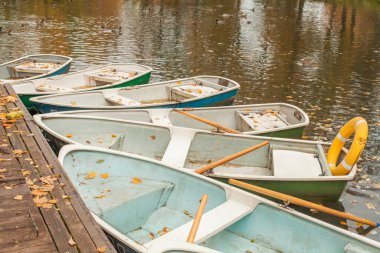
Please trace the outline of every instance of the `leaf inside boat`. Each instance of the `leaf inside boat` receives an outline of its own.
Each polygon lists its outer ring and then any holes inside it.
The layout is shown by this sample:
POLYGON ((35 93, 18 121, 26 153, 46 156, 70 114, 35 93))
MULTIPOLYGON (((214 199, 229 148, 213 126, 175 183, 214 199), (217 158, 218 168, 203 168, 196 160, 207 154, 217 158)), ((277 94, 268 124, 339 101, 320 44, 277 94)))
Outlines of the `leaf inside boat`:
POLYGON ((87 174, 85 177, 85 179, 92 179, 96 177, 96 172, 92 171, 88 173, 87 174))
POLYGON ((132 184, 140 184, 142 182, 141 179, 140 179, 136 177, 134 177, 131 181, 132 184))

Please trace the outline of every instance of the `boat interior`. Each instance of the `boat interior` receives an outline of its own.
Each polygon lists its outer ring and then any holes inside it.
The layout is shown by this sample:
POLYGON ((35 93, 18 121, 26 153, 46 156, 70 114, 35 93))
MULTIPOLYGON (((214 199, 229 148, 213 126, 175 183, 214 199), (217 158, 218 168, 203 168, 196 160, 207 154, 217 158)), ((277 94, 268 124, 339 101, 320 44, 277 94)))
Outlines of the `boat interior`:
MULTIPOLYGON (((263 131, 283 128, 294 125, 305 123, 306 119, 302 113, 296 108, 283 104, 276 105, 265 105, 248 107, 244 106, 240 107, 230 107, 216 108, 204 110, 202 109, 186 110, 186 112, 217 123, 225 127, 236 130, 242 133, 248 133, 254 131, 263 131)), ((149 109, 147 110, 142 109, 138 110, 120 110, 110 111, 90 110, 78 112, 64 112, 73 115, 95 116, 135 121, 165 125, 169 125, 192 128, 215 132, 219 131, 214 127, 198 121, 181 114, 170 109, 149 109)))
POLYGON ((32 80, 14 85, 14 89, 19 93, 53 92, 68 92, 78 90, 94 88, 107 85, 121 83, 127 81, 140 74, 148 70, 144 66, 134 65, 117 64, 103 67, 100 67, 89 70, 85 70, 74 74, 56 76, 40 79, 32 80))
POLYGON ((83 149, 68 152, 63 160, 63 166, 89 209, 103 221, 116 230, 118 235, 146 247, 161 240, 185 241, 199 205, 199 201, 203 194, 208 194, 208 201, 194 243, 224 252, 359 252, 375 252, 373 248, 345 235, 269 205, 244 192, 229 189, 183 172, 171 169, 163 165, 117 154, 83 149))
POLYGON ((6 80, 14 80, 21 79, 43 74, 51 71, 59 67, 67 62, 68 58, 65 57, 44 55, 43 57, 39 56, 33 56, 17 60, 7 64, 0 66, 0 78, 6 80))
POLYGON ((161 103, 175 103, 188 100, 194 98, 215 94, 230 87, 234 87, 236 85, 226 79, 215 77, 201 76, 199 77, 190 78, 177 81, 172 81, 154 84, 154 85, 130 87, 121 89, 110 89, 97 92, 86 93, 68 94, 64 96, 54 96, 47 98, 50 103, 71 104, 86 106, 136 106, 161 103), (144 89, 143 93, 141 89, 144 89))
MULTIPOLYGON (((176 167, 184 167, 190 169, 195 169, 228 156, 249 147, 259 144, 265 140, 259 137, 243 136, 239 137, 226 135, 219 135, 185 128, 171 127, 161 127, 152 125, 90 117, 72 116, 50 116, 41 118, 43 124, 62 137, 65 137, 74 142, 127 152, 159 160, 176 167)), ((277 139, 270 139, 270 144, 211 170, 214 176, 223 177, 235 177, 239 175, 250 175, 260 177, 303 178, 307 177, 314 178, 320 176, 330 176, 331 173, 326 160, 324 146, 312 143, 277 139)))

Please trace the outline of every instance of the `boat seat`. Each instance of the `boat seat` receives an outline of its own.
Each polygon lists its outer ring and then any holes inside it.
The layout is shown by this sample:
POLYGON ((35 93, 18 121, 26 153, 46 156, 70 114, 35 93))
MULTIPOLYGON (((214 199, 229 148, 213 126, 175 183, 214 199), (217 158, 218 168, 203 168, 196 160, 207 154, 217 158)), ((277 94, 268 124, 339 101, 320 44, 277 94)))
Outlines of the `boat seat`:
POLYGON ((104 98, 109 101, 120 105, 131 106, 141 105, 141 103, 139 102, 117 94, 111 94, 104 96, 104 98))
POLYGON ((162 110, 157 109, 149 111, 149 113, 152 123, 167 126, 172 126, 172 124, 169 118, 169 115, 162 110))
POLYGON ((248 111, 240 110, 236 111, 239 121, 240 125, 239 129, 244 132, 247 131, 261 131, 265 130, 270 129, 282 128, 290 125, 286 120, 287 116, 281 113, 276 111, 265 113, 260 112, 256 111, 248 111))
POLYGON ((183 128, 172 128, 171 131, 171 139, 163 156, 162 161, 175 167, 179 168, 184 166, 187 156, 191 143, 194 137, 195 131, 183 128))
MULTIPOLYGON (((204 241, 223 230, 253 211, 254 208, 257 204, 257 202, 247 203, 247 200, 243 201, 240 199, 234 199, 233 195, 229 200, 220 205, 204 214, 203 215, 196 235, 195 242, 197 244, 204 241)), ((188 235, 193 223, 193 219, 185 224, 162 236, 154 240, 155 243, 160 240, 179 241, 186 241, 188 235)), ((152 242, 144 244, 145 247, 149 247, 152 242)))
POLYGON ((75 91, 74 89, 66 87, 52 85, 36 84, 34 86, 37 91, 44 91, 42 92, 49 91, 57 91, 68 92, 75 91))
POLYGON ((288 150, 273 150, 273 172, 275 177, 298 178, 308 178, 317 177, 322 175, 322 169, 318 159, 315 154, 296 151, 288 150))
POLYGON ((94 213, 103 219, 108 223, 123 233, 127 233, 140 228, 155 210, 165 205, 174 187, 172 183, 150 180, 141 178, 141 183, 137 184, 131 184, 132 177, 114 177, 110 176, 107 180, 101 179, 92 179, 97 181, 92 182, 91 186, 86 186, 80 190, 85 199, 88 208, 94 213), (133 221, 128 217, 137 217, 133 221))

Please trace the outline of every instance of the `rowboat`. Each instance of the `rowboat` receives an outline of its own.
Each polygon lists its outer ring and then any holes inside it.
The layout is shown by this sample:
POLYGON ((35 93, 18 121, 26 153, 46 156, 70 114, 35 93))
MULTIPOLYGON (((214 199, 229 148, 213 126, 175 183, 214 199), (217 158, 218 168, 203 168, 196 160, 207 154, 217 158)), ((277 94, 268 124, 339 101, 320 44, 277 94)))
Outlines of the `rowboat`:
POLYGON ((236 82, 225 78, 213 76, 198 76, 189 78, 168 81, 133 87, 129 87, 118 89, 110 89, 95 91, 59 94, 35 97, 30 99, 41 113, 45 113, 57 111, 80 110, 88 110, 92 109, 103 110, 121 109, 154 108, 170 108, 201 107, 227 105, 231 105, 240 87, 236 82))
MULTIPOLYGON (((296 106, 284 103, 270 103, 272 104, 241 105, 220 107, 198 108, 192 108, 178 109, 181 111, 187 112, 200 117, 237 131, 242 134, 253 135, 261 135, 273 137, 296 138, 301 138, 303 134, 305 127, 309 125, 309 117, 305 112, 296 106)), ((212 126, 193 119, 184 115, 173 109, 137 109, 133 110, 87 110, 58 112, 61 114, 104 117, 125 120, 137 121, 167 126, 173 126, 186 127, 215 132, 220 130, 216 127, 212 126)))
POLYGON ((39 54, 35 55, 30 55, 8 62, 4 63, 0 65, 0 83, 12 83, 18 81, 23 81, 52 76, 63 74, 69 71, 72 60, 72 58, 66 56, 49 54, 39 54))
POLYGON ((84 91, 112 88, 119 88, 134 85, 145 84, 149 82, 152 68, 143 65, 135 64, 112 64, 104 66, 96 67, 73 73, 51 77, 43 78, 35 80, 30 80, 23 82, 18 82, 12 85, 13 88, 19 96, 24 104, 29 108, 32 107, 32 103, 28 100, 33 97, 61 93, 84 91))
MULTIPOLYGON (((203 247, 222 252, 311 252, 380 252, 380 243, 315 219, 291 209, 239 189, 200 175, 166 165, 155 160, 117 151, 79 145, 67 145, 60 151, 59 161, 96 221, 109 236, 119 252, 148 252, 157 245, 165 246, 169 244, 187 241, 201 197, 207 194, 208 200, 194 238, 194 243, 203 247)), ((173 247, 169 246, 157 252, 172 252, 173 247)), ((182 248, 179 252, 190 252, 182 248)), ((216 251, 200 251, 212 253, 216 251)))
MULTIPOLYGON (((356 173, 356 164, 348 174, 343 176, 333 176, 325 155, 331 144, 329 143, 257 136, 239 135, 212 133, 208 131, 170 126, 159 126, 154 124, 89 116, 50 114, 48 115, 34 115, 35 121, 43 131, 50 145, 56 153, 66 144, 79 144, 88 145, 121 151, 140 155, 163 162, 177 168, 184 168, 192 170, 211 163, 249 147, 250 147, 268 140, 269 144, 255 151, 215 168, 206 175, 226 183, 228 178, 235 178, 252 184, 316 202, 336 202, 341 195, 348 181, 352 180, 356 173)), ((341 153, 340 162, 343 155, 341 153)))

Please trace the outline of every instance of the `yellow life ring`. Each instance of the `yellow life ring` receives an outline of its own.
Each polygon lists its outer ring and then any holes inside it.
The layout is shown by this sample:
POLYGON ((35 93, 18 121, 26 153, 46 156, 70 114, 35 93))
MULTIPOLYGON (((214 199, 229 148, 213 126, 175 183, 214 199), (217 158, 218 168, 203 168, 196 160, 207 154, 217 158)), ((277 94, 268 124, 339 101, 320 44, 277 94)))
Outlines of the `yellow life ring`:
POLYGON ((348 174, 357 161, 361 154, 365 146, 368 134, 368 126, 366 120, 361 117, 355 117, 346 123, 336 136, 328 152, 327 157, 327 161, 333 175, 344 175, 348 174), (340 164, 337 167, 336 165, 339 155, 346 142, 355 131, 354 139, 350 148, 347 154, 340 164))

